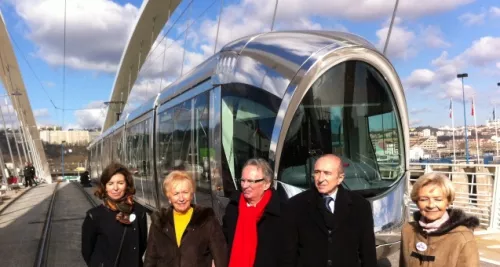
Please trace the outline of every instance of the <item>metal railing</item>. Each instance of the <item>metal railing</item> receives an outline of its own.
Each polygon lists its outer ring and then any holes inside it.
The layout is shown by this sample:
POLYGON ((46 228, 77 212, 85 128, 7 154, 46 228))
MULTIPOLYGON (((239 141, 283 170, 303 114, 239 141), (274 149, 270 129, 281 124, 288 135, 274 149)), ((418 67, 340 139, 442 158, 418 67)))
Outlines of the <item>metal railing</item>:
MULTIPOLYGON (((455 200, 452 206, 464 210, 467 214, 475 216, 479 219, 481 228, 492 230, 500 230, 500 165, 482 164, 456 164, 434 163, 410 163, 410 180, 407 194, 409 195, 413 184, 417 178, 424 174, 431 172, 437 172, 442 173, 448 176, 454 185, 456 193, 455 200)), ((412 213, 418 209, 412 201, 408 210, 412 213)))

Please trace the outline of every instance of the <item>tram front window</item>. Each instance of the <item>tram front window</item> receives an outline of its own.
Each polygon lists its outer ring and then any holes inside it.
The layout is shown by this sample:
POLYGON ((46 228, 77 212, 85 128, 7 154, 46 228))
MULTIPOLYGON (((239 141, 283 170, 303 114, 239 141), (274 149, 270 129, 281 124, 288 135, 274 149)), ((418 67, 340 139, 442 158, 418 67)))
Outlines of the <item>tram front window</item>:
POLYGON ((297 109, 292 120, 286 136, 281 156, 278 178, 283 183, 302 188, 312 187, 312 175, 314 164, 318 157, 324 154, 332 153, 340 157, 343 163, 345 172, 344 186, 349 189, 360 193, 366 197, 371 197, 384 191, 403 175, 403 166, 401 130, 389 87, 381 75, 372 67, 364 62, 356 61, 348 61, 331 68, 316 81, 308 91, 297 109))

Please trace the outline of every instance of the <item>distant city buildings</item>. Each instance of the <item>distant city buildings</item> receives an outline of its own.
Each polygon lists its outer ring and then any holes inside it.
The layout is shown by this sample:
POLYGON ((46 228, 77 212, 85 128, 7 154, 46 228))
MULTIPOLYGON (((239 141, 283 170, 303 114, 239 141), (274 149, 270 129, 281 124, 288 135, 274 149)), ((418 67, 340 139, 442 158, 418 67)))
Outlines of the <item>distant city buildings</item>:
POLYGON ((63 131, 59 130, 40 130, 40 138, 43 142, 51 144, 61 144, 63 140, 69 145, 87 145, 94 139, 100 135, 100 131, 76 130, 67 130, 63 131))
POLYGON ((465 142, 464 133, 467 132, 469 150, 470 155, 479 153, 481 155, 485 153, 492 153, 496 152, 497 142, 500 142, 500 137, 497 137, 495 126, 498 123, 497 127, 500 128, 500 120, 494 121, 487 121, 487 125, 481 125, 476 128, 473 126, 468 126, 466 131, 463 126, 453 128, 446 126, 437 128, 431 127, 419 127, 410 129, 410 151, 409 155, 411 160, 416 160, 434 157, 438 157, 449 156, 453 154, 454 148, 457 155, 465 155, 465 142), (455 149, 453 146, 453 134, 455 137, 455 149), (477 151, 476 143, 479 143, 479 151, 477 151), (476 131, 477 129, 477 140, 476 142, 476 131))

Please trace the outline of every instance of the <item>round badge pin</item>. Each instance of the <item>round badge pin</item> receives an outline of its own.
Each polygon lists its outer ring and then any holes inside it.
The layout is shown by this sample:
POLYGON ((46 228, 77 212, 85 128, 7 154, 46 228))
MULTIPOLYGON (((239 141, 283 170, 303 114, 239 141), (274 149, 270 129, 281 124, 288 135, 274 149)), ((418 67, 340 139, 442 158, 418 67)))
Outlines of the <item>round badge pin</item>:
POLYGON ((136 217, 136 216, 133 212, 131 215, 130 213, 129 220, 131 222, 135 221, 136 217))
POLYGON ((426 244, 422 242, 418 242, 416 245, 417 250, 419 251, 423 251, 427 250, 427 246, 426 244))

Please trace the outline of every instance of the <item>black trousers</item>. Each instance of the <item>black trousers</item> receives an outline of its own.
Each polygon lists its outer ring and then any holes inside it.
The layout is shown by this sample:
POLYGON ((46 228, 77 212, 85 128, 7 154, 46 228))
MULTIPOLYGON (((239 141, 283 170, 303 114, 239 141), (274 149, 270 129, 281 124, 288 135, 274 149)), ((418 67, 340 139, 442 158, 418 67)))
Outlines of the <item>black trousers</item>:
POLYGON ((33 182, 36 186, 37 184, 34 179, 34 177, 25 177, 25 186, 26 188, 29 184, 30 187, 33 186, 33 182))

